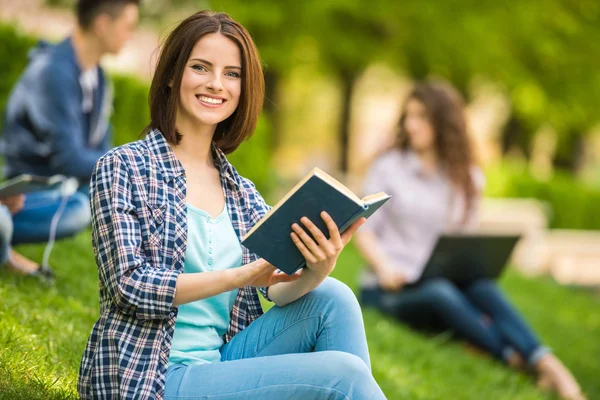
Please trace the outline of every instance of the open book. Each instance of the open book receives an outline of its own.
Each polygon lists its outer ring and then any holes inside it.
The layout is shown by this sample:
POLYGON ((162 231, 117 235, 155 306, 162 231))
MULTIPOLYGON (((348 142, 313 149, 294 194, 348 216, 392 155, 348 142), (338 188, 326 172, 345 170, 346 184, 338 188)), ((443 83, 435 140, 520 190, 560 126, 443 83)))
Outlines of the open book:
POLYGON ((309 219, 329 238, 329 233, 325 223, 319 214, 325 210, 336 223, 340 232, 343 232, 357 220, 362 217, 368 218, 390 198, 386 193, 382 192, 360 199, 349 189, 341 183, 320 169, 315 168, 307 175, 276 204, 244 237, 242 242, 244 246, 282 271, 290 275, 306 265, 304 258, 290 237, 292 223, 297 223, 309 233, 300 220, 304 215, 309 219))
POLYGON ((66 177, 62 175, 56 175, 49 177, 38 176, 27 174, 22 174, 6 181, 0 183, 0 197, 7 197, 21 194, 25 194, 38 191, 54 189, 58 188, 64 181, 66 177))

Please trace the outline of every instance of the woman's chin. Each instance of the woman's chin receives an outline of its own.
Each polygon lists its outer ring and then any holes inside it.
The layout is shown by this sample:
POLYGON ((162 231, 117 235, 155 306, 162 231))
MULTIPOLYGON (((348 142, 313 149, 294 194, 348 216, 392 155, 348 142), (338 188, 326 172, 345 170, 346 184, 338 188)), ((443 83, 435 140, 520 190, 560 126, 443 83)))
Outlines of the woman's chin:
POLYGON ((224 115, 223 114, 219 115, 207 115, 204 113, 201 115, 196 115, 196 120, 199 124, 204 125, 216 125, 221 122, 228 118, 224 115))
POLYGON ((415 141, 410 143, 410 148, 414 151, 418 153, 426 152, 430 150, 433 146, 429 143, 423 143, 415 141))

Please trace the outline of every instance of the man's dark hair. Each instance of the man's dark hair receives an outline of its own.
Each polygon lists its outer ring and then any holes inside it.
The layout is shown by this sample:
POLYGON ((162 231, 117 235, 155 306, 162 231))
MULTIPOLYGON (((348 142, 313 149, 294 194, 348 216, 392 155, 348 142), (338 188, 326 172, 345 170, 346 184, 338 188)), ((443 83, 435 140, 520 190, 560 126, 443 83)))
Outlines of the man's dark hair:
POLYGON ((77 17, 80 27, 86 30, 90 28, 94 19, 99 15, 104 13, 108 14, 113 18, 117 18, 127 4, 133 4, 139 6, 141 0, 78 0, 76 8, 77 17))

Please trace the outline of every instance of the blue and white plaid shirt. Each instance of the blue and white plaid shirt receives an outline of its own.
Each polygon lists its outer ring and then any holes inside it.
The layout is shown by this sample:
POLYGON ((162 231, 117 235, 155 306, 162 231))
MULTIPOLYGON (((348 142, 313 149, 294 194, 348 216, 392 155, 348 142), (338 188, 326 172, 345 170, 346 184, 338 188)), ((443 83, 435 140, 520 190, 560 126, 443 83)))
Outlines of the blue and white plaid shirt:
MULTIPOLYGON (((177 308, 173 306, 177 277, 183 271, 187 239, 186 180, 184 170, 161 133, 153 129, 146 138, 112 150, 99 160, 92 175, 90 188, 92 215, 92 242, 99 273, 100 316, 93 328, 84 353, 79 374, 78 391, 82 399, 163 399, 166 372, 177 312, 177 308)), ((240 176, 219 149, 213 146, 215 165, 219 169, 228 211, 235 231, 240 240, 246 232, 268 212, 269 208, 250 181, 240 176)), ((240 290, 233 306, 230 323, 225 338, 227 342, 263 313, 256 288, 247 287, 240 290)), ((256 260, 257 256, 243 247, 243 265, 256 260)), ((261 293, 266 297, 266 288, 260 288, 261 293)))

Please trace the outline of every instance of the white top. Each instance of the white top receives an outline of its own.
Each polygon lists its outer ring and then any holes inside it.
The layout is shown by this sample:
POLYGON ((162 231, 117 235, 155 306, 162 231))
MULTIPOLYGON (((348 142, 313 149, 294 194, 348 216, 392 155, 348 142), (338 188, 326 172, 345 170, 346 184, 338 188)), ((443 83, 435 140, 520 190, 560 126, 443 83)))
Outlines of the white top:
MULTIPOLYGON (((364 193, 373 193, 384 191, 392 196, 388 203, 372 216, 362 228, 371 232, 376 236, 381 247, 392 264, 391 267, 401 270, 409 283, 418 280, 439 236, 445 232, 467 229, 476 225, 479 194, 469 212, 467 223, 463 224, 465 207, 463 194, 453 190, 446 174, 442 170, 432 173, 425 172, 418 157, 414 152, 395 149, 386 153, 374 162, 367 174, 364 185, 364 193)), ((472 172, 476 188, 480 194, 485 182, 484 175, 478 167, 474 167, 472 172)), ((374 287, 377 283, 377 279, 371 271, 366 271, 361 278, 363 287, 374 287)))
POLYGON ((98 68, 94 67, 80 73, 79 82, 82 89, 83 97, 82 106, 84 113, 89 113, 93 108, 94 91, 98 88, 98 68))

